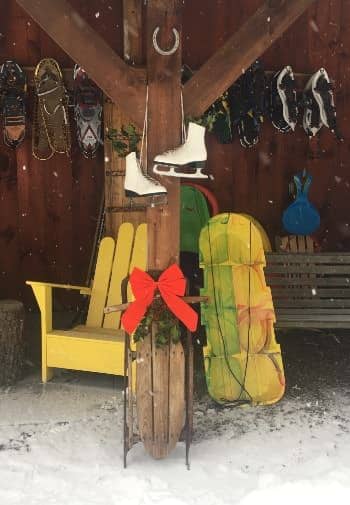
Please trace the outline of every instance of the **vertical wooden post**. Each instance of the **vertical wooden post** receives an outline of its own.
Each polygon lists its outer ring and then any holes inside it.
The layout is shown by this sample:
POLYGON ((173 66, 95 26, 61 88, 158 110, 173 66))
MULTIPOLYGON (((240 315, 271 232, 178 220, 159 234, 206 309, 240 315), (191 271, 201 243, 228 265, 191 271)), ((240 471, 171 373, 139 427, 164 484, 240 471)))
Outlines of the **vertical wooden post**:
MULTIPOLYGON (((157 53, 153 46, 153 32, 159 26, 158 43, 164 50, 173 46, 174 42, 173 28, 177 29, 181 37, 181 20, 182 2, 178 0, 148 0, 147 7, 147 67, 149 91, 148 110, 148 171, 152 175, 153 158, 168 149, 178 146, 181 141, 181 44, 174 54, 165 56, 157 53)), ((147 212, 148 234, 148 268, 162 270, 171 263, 179 261, 179 234, 180 220, 179 216, 180 198, 180 183, 178 178, 161 177, 161 183, 167 187, 168 193, 168 205, 161 207, 149 208, 147 212)))
MULTIPOLYGON (((106 218, 106 234, 116 237, 118 232, 119 226, 124 222, 131 222, 135 227, 139 224, 146 222, 146 211, 144 210, 130 212, 121 210, 117 211, 108 211, 112 208, 121 208, 128 205, 129 199, 124 197, 124 187, 125 159, 119 157, 113 149, 110 141, 105 140, 105 196, 106 218)), ((124 58, 129 64, 138 66, 142 64, 143 55, 142 42, 142 2, 139 0, 123 0, 124 58)), ((104 106, 104 122, 106 130, 113 128, 119 129, 123 125, 127 125, 134 122, 122 112, 118 104, 107 101, 104 106)), ((140 198, 140 203, 146 205, 147 199, 140 198)))

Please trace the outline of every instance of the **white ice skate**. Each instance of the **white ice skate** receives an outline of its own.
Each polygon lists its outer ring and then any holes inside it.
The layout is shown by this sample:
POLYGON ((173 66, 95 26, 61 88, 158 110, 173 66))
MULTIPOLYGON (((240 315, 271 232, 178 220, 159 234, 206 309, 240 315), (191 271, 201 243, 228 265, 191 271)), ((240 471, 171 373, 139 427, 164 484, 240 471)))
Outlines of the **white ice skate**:
MULTIPOLYGON (((131 198, 148 196, 153 197, 159 195, 167 195, 167 189, 154 179, 143 173, 135 152, 132 152, 126 156, 126 172, 124 184, 125 195, 131 198)), ((152 202, 154 205, 156 202, 152 202)))
POLYGON ((155 157, 154 160, 153 172, 160 175, 164 175, 173 177, 194 178, 208 178, 208 176, 201 171, 205 168, 207 157, 207 153, 205 143, 205 128, 195 123, 190 122, 188 129, 188 134, 185 143, 174 149, 165 152, 155 157))

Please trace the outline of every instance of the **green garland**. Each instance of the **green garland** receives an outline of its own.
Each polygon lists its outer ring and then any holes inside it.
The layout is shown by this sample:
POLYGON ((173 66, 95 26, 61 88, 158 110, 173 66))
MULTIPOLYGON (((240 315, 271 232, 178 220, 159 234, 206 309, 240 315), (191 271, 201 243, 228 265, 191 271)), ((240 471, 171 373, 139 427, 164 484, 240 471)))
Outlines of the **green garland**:
POLYGON ((117 153, 119 157, 126 157, 129 153, 134 152, 138 153, 138 145, 141 139, 141 135, 136 129, 135 125, 131 124, 126 125, 122 125, 120 130, 116 129, 110 129, 107 135, 108 140, 110 140, 113 148, 117 153))
POLYGON ((152 330, 152 323, 155 323, 156 331, 155 338, 156 346, 160 347, 168 345, 170 342, 175 344, 180 341, 180 331, 177 318, 171 313, 161 298, 156 298, 154 300, 141 321, 134 334, 134 341, 137 342, 143 341, 146 337, 150 335, 152 330))

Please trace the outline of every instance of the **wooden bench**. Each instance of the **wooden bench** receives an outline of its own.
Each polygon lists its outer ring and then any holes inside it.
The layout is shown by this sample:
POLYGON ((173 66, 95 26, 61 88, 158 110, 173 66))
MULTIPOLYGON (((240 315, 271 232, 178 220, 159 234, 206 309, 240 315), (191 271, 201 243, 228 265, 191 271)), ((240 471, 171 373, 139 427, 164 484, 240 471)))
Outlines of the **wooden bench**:
POLYGON ((333 329, 340 328, 345 329, 350 328, 350 253, 266 253, 267 266, 265 270, 266 282, 271 289, 276 315, 276 328, 312 328, 316 329, 329 328, 333 329))

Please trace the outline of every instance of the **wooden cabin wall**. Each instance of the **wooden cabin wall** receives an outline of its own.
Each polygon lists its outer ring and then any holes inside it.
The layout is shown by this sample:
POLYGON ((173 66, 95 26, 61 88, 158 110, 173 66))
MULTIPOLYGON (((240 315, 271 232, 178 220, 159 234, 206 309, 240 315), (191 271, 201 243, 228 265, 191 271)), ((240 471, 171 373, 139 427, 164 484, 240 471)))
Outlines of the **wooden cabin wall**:
MULTIPOLYGON (((230 145, 221 145, 209 134, 209 166, 215 179, 207 185, 212 189, 219 200, 221 211, 247 212, 257 218, 266 229, 273 244, 275 236, 282 233, 281 218, 283 211, 289 204, 288 185, 292 175, 305 168, 313 175, 313 182, 309 197, 319 210, 321 217, 321 227, 316 237, 323 249, 329 251, 350 250, 350 175, 349 171, 350 125, 350 29, 350 2, 346 0, 318 0, 261 58, 266 70, 277 71, 289 63, 296 73, 310 74, 324 66, 335 81, 336 100, 339 122, 345 140, 341 145, 327 129, 323 127, 320 141, 321 157, 317 159, 310 159, 310 144, 300 124, 294 133, 282 134, 274 129, 270 121, 266 118, 259 145, 247 150, 240 146, 238 138, 230 145)), ((195 69, 200 67, 245 20, 262 4, 262 0, 217 0, 209 1, 194 0, 186 3, 183 38, 184 42, 183 60, 195 69)))
MULTIPOLYGON (((288 183, 292 175, 306 167, 314 177, 310 197, 320 211, 322 223, 318 238, 325 250, 350 250, 349 199, 350 178, 349 173, 350 103, 348 99, 350 88, 349 52, 350 48, 350 2, 346 0, 318 0, 262 58, 266 70, 277 70, 290 63, 295 72, 309 74, 324 65, 335 82, 339 122, 346 141, 340 145, 324 127, 320 143, 322 154, 319 159, 311 159, 309 142, 300 125, 294 133, 284 135, 277 132, 266 119, 260 141, 256 147, 246 150, 240 146, 237 136, 232 144, 220 145, 212 135, 208 135, 209 168, 215 178, 207 183, 218 198, 222 211, 246 212, 256 217, 263 224, 272 240, 281 232, 281 214, 289 203, 288 183)), ((79 153, 75 142, 70 160, 59 154, 46 163, 32 159, 30 135, 16 153, 4 147, 0 139, 0 297, 12 297, 33 302, 30 292, 23 284, 26 279, 48 280, 58 282, 84 283, 87 271, 103 184, 103 152, 94 160, 85 160, 79 153)), ((184 0, 183 60, 194 69, 199 68, 225 41, 264 1, 258 0, 184 0)), ((73 63, 33 21, 19 8, 14 0, 0 0, 0 62, 6 59, 15 59, 24 66, 34 66, 42 57, 54 57, 65 68, 73 67, 73 63)), ((107 41, 117 53, 122 54, 122 0, 70 0, 71 4, 107 41)))
MULTIPOLYGON (((87 160, 79 152, 71 119, 73 145, 70 159, 63 155, 56 155, 50 161, 38 161, 31 156, 31 141, 29 133, 24 143, 16 152, 5 147, 0 139, 0 298, 9 297, 25 300, 27 304, 35 305, 30 289, 24 285, 26 279, 79 284, 85 284, 104 180, 103 148, 96 159, 87 160)), ((0 63, 6 59, 14 59, 24 66, 34 66, 44 57, 54 57, 63 68, 73 68, 74 64, 70 59, 24 12, 13 0, 0 0, 0 63)), ((71 0, 71 4, 108 42, 119 53, 122 47, 121 2, 71 0)), ((29 117, 31 117, 33 91, 30 90, 29 117)), ((68 299, 66 295, 61 298, 63 303, 68 299)))

